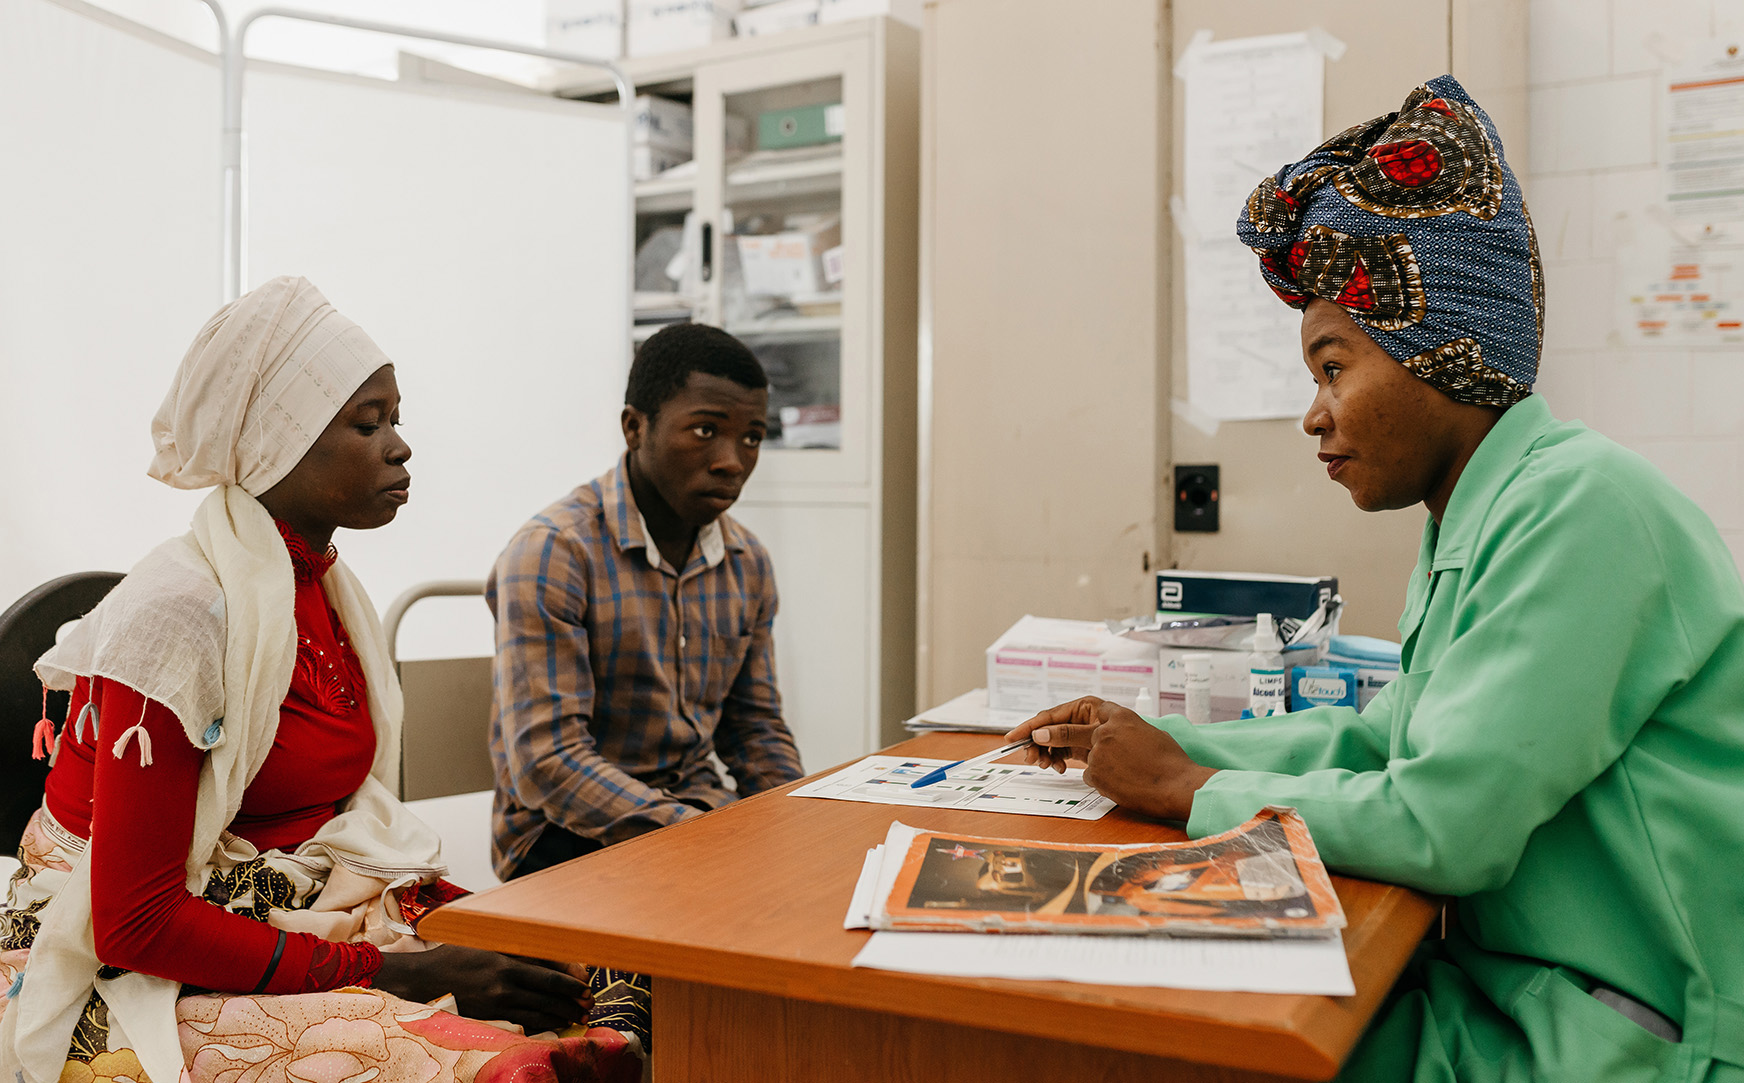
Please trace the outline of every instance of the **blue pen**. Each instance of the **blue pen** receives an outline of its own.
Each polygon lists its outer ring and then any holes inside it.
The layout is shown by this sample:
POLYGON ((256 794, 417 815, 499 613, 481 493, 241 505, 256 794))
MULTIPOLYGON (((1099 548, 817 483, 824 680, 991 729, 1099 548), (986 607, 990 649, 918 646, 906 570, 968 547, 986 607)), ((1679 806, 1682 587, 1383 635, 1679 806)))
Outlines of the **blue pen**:
POLYGON ((1033 739, 1027 738, 1023 740, 968 759, 958 761, 942 766, 930 772, 911 784, 911 788, 920 788, 944 780, 951 770, 967 766, 971 767, 984 765, 1005 755, 1033 745, 1033 739))

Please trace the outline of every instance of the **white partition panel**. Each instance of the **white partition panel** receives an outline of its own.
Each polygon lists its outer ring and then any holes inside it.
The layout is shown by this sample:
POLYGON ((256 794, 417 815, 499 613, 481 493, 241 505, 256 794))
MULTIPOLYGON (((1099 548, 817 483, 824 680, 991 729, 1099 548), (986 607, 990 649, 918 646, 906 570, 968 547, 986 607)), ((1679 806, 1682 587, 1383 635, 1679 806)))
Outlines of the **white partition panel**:
MULTIPOLYGON (((335 542, 382 609, 405 587, 430 578, 484 578, 512 531, 540 509, 613 464, 623 444, 618 426, 627 362, 628 173, 622 123, 615 108, 463 88, 409 86, 253 64, 246 80, 246 288, 279 274, 305 274, 394 359, 403 399, 404 433, 413 450, 411 501, 392 525, 369 533, 342 532, 335 542)), ((428 603, 413 608, 400 637, 403 658, 489 654, 489 620, 482 606, 428 603)))
POLYGON ((153 544, 185 529, 200 494, 175 493, 144 475, 152 452, 148 427, 187 345, 220 302, 219 73, 214 57, 81 4, 33 0, 0 1, 0 462, 0 608, 45 579, 83 569, 127 570, 153 544))

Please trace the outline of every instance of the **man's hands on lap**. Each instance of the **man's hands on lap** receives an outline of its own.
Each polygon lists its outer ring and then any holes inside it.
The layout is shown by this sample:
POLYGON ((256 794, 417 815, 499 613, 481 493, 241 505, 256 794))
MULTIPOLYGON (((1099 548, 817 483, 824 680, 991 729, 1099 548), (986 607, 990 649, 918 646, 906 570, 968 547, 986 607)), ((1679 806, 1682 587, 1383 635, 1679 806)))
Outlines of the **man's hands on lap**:
POLYGON ((1036 744, 1025 751, 1028 762, 1063 772, 1069 758, 1085 762, 1084 781, 1120 805, 1154 817, 1182 821, 1190 818, 1194 793, 1216 772, 1194 762, 1171 735, 1151 725, 1135 712, 1097 697, 1085 697, 1043 711, 1006 734, 1008 742, 1032 737, 1036 744))

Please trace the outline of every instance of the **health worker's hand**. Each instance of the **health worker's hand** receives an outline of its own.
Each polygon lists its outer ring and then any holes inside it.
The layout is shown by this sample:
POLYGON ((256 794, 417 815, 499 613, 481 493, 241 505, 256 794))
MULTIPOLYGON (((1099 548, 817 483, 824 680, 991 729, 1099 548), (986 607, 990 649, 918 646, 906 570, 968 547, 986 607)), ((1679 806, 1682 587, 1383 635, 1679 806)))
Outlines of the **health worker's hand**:
POLYGON ((1131 710, 1097 697, 1084 697, 1042 712, 1006 734, 1009 742, 1031 737, 1036 744, 1025 751, 1028 762, 1063 771, 1068 758, 1085 761, 1084 782, 1124 807, 1158 818, 1182 821, 1190 818, 1193 795, 1216 772, 1193 761, 1169 734, 1153 726, 1131 710))

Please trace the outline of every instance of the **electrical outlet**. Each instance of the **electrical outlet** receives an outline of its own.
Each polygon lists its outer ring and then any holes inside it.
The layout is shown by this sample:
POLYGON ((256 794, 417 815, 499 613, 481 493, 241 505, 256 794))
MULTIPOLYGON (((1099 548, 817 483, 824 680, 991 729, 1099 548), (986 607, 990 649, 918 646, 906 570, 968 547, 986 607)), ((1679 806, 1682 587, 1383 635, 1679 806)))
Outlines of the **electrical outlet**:
POLYGON ((1219 466, 1215 464, 1199 465, 1176 465, 1175 470, 1175 504, 1174 529, 1178 532, 1215 532, 1219 530, 1219 509, 1220 495, 1219 466))

